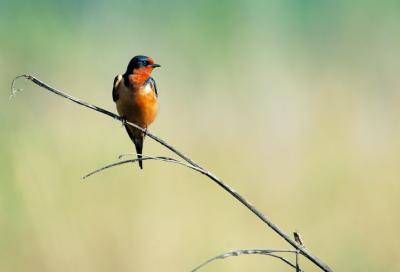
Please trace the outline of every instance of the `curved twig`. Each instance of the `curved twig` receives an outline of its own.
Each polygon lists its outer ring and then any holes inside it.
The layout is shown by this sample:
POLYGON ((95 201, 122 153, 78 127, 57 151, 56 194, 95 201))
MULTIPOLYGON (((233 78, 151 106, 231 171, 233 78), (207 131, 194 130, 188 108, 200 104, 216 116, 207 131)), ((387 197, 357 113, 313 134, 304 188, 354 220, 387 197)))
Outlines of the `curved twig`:
POLYGON ((104 170, 111 168, 115 166, 123 165, 124 164, 137 162, 141 160, 143 161, 146 160, 154 160, 168 162, 178 164, 187 167, 196 171, 204 174, 204 170, 196 167, 187 163, 168 157, 160 156, 155 157, 143 155, 142 153, 142 158, 138 158, 120 161, 115 163, 109 164, 93 171, 89 173, 82 177, 82 179, 85 179, 104 170))
POLYGON ((49 91, 76 103, 104 114, 123 123, 128 124, 140 130, 150 138, 156 141, 174 153, 193 166, 203 170, 205 175, 212 180, 239 201, 253 213, 262 221, 266 224, 276 233, 289 243, 292 246, 298 250, 304 256, 324 271, 331 272, 331 268, 310 252, 304 247, 299 245, 284 232, 260 211, 249 202, 232 188, 216 176, 209 171, 202 167, 191 159, 163 140, 137 125, 130 122, 127 122, 117 115, 111 112, 74 97, 52 87, 38 79, 30 75, 21 75, 13 79, 11 88, 13 96, 17 92, 15 88, 15 81, 21 78, 24 78, 49 91))
MULTIPOLYGON (((298 251, 294 250, 284 250, 262 249, 239 249, 241 250, 236 250, 223 253, 210 259, 209 259, 198 266, 194 269, 193 268, 192 272, 198 271, 201 268, 216 260, 220 259, 224 259, 228 257, 244 255, 245 254, 254 254, 267 255, 279 259, 290 266, 294 268, 296 268, 296 264, 294 264, 287 259, 279 255, 273 253, 295 253, 298 251)), ((301 272, 304 270, 297 270, 301 272)))

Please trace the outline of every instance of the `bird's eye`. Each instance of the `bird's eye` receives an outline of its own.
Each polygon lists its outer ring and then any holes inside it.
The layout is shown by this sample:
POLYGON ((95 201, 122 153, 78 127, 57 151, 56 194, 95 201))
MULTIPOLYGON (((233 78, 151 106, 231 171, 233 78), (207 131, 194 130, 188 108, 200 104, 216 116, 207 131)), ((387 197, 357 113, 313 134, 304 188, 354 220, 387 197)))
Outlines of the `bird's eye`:
POLYGON ((148 64, 148 62, 146 61, 144 61, 142 62, 143 66, 147 66, 148 64))

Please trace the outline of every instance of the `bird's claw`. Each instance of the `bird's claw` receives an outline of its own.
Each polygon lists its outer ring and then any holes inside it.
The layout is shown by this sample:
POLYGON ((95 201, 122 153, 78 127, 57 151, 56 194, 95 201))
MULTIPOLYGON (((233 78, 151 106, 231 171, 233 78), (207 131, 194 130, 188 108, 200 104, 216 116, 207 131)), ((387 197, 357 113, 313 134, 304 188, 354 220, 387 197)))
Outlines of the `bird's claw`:
POLYGON ((127 119, 125 117, 121 117, 121 122, 122 126, 125 126, 127 123, 127 119))

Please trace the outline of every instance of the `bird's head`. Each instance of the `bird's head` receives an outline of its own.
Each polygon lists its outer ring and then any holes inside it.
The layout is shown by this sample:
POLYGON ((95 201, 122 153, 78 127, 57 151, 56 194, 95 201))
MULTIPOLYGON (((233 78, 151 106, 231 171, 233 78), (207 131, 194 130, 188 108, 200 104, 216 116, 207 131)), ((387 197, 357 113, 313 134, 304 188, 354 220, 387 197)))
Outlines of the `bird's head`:
POLYGON ((126 72, 126 74, 141 74, 150 76, 150 75, 154 68, 160 67, 160 65, 155 63, 153 59, 149 57, 141 55, 138 55, 131 59, 128 65, 126 72))

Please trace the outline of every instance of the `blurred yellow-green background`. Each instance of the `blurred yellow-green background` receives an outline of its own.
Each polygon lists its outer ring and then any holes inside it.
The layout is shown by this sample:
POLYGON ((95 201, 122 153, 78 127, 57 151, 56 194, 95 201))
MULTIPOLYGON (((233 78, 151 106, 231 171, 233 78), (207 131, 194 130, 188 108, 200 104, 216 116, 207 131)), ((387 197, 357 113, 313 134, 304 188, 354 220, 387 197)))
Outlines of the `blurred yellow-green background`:
MULTIPOLYGON (((19 81, 17 86, 24 89, 14 100, 8 101, 13 76, 29 73, 52 85, 80 98, 115 112, 110 90, 114 76, 125 71, 128 61, 136 54, 150 55, 163 67, 153 73, 159 87, 161 110, 158 118, 150 130, 175 146, 228 182, 288 233, 296 229, 301 233, 308 248, 337 271, 399 271, 400 145, 400 5, 398 1, 299 1, 293 0, 255 1, 22 1, 0 0, 0 85, 1 89, 0 180, 0 271, 188 271, 206 259, 224 251, 239 248, 289 248, 286 244, 246 209, 205 177, 179 166, 156 162, 145 162, 143 172, 135 165, 127 165, 109 170, 83 181, 79 178, 95 168, 116 161, 119 154, 135 151, 119 122, 64 100, 25 81, 19 81)), ((276 260, 261 256, 241 256, 212 263, 202 271, 293 271, 276 260)), ((144 152, 149 155, 171 155, 167 150, 146 138, 144 152)), ((319 270, 303 258, 301 262, 305 271, 319 270)))

